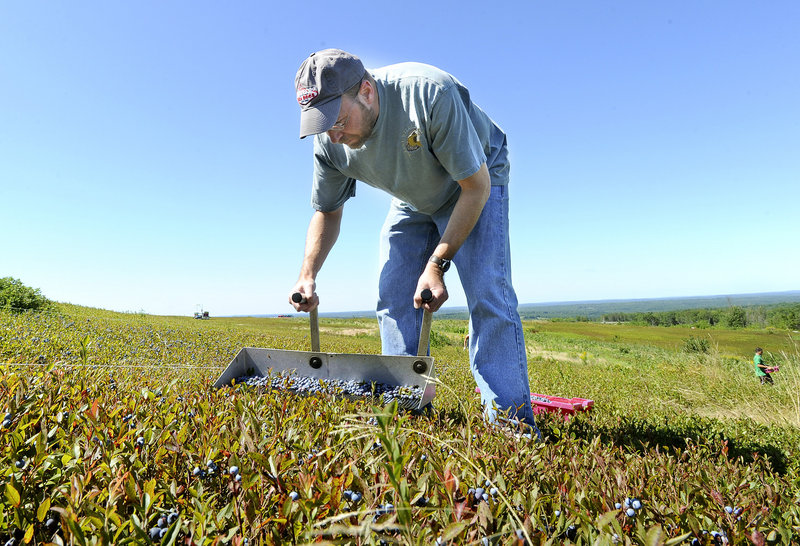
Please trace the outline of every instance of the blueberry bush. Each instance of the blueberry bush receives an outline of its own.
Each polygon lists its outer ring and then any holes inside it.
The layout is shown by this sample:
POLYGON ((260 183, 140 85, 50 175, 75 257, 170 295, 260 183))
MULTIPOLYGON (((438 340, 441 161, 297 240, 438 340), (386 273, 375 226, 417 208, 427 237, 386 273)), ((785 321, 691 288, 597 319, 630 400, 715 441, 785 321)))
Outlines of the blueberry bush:
MULTIPOLYGON (((45 313, 0 311, 0 404, 4 414, 0 429, 0 544, 306 544, 794 544, 800 534, 800 481, 797 352, 772 356, 782 364, 774 386, 761 387, 744 357, 738 361, 710 346, 708 353, 538 331, 535 323, 526 322, 531 387, 535 392, 594 399, 594 408, 565 419, 559 414, 539 414, 542 442, 484 422, 463 346, 464 321, 434 321, 437 342, 433 352, 440 381, 434 410, 420 414, 328 392, 306 397, 267 382, 216 389, 211 385, 242 346, 308 349, 307 323, 301 319, 214 319, 209 321, 117 313, 60 304, 45 313)), ((322 319, 322 350, 367 354, 381 350, 370 321, 322 319)))

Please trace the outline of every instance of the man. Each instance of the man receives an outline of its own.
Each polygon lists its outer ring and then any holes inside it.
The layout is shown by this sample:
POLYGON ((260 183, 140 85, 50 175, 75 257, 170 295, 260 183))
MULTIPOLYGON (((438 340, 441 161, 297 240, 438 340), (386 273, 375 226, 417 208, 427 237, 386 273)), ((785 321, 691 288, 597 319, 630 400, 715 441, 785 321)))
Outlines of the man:
POLYGON ((762 384, 774 384, 773 380, 768 370, 770 368, 765 363, 763 359, 763 349, 758 346, 755 350, 754 360, 755 372, 762 384))
POLYGON ((314 178, 311 204, 316 210, 310 222, 300 276, 292 291, 304 295, 301 303, 291 302, 297 311, 310 311, 318 305, 315 278, 338 236, 345 200, 355 195, 356 179, 384 190, 394 197, 381 234, 379 297, 377 312, 384 354, 416 354, 423 308, 435 313, 448 298, 444 277, 452 261, 457 266, 467 299, 470 316, 469 361, 489 419, 495 421, 500 410, 515 420, 531 425, 538 435, 531 408, 525 345, 516 296, 511 283, 507 185, 509 170, 505 133, 470 99, 468 90, 452 76, 432 66, 416 63, 404 63, 367 71, 356 55, 330 48, 313 54, 303 62, 296 76, 297 99, 301 109, 301 138, 314 134, 314 178), (424 303, 420 293, 427 287, 434 298, 424 303))

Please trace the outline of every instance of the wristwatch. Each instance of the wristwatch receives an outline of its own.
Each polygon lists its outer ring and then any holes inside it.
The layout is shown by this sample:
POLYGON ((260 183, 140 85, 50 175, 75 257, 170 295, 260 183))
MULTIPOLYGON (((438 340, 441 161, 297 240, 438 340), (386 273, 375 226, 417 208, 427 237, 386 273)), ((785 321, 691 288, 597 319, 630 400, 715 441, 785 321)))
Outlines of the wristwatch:
POLYGON ((429 259, 429 261, 437 265, 440 270, 444 273, 449 269, 452 260, 441 258, 433 254, 429 259))

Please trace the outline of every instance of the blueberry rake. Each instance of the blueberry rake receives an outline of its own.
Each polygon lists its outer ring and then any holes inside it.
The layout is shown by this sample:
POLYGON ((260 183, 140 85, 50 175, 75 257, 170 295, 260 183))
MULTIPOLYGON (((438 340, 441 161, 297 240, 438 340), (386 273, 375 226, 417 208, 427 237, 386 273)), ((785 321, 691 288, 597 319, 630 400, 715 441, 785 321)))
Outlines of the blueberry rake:
MULTIPOLYGON (((436 395, 434 359, 427 355, 432 317, 428 310, 424 311, 417 355, 377 355, 321 352, 319 345, 318 313, 316 308, 309 313, 312 351, 300 351, 248 347, 241 349, 228 365, 214 384, 215 389, 230 385, 234 382, 288 390, 300 394, 338 394, 351 398, 374 396, 385 402, 397 400, 398 405, 406 409, 423 409, 436 395)), ((423 300, 430 301, 430 292, 423 291, 423 300)), ((302 297, 297 293, 293 297, 302 297)))

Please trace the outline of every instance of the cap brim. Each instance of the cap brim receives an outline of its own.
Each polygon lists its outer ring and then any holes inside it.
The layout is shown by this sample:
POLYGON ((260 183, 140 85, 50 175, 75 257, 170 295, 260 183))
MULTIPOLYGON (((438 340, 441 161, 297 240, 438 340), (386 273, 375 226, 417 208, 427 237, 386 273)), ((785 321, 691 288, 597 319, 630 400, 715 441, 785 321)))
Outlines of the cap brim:
POLYGON ((304 138, 309 135, 322 133, 327 131, 335 124, 339 113, 341 102, 341 96, 338 96, 324 103, 315 105, 301 110, 301 116, 300 139, 304 138))

